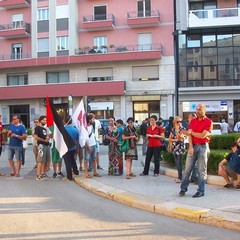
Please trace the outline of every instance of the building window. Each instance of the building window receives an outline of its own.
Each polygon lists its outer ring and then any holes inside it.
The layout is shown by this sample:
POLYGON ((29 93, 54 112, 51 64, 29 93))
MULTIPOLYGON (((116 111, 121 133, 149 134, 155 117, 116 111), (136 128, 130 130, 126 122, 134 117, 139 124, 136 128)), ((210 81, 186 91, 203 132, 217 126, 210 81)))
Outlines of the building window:
POLYGON ((49 38, 40 38, 42 39, 38 39, 38 52, 48 52, 49 50, 49 38))
POLYGON ((132 77, 133 81, 146 81, 155 80, 159 80, 159 67, 158 65, 156 66, 137 66, 132 68, 132 77))
POLYGON ((18 43, 16 44, 12 44, 12 50, 11 59, 22 59, 22 44, 18 43))
POLYGON ((235 80, 240 79, 239 69, 240 49, 240 34, 237 30, 222 32, 218 35, 218 30, 212 30, 211 35, 200 34, 200 30, 195 34, 191 33, 188 35, 182 35, 178 37, 185 43, 184 36, 187 44, 185 53, 184 46, 180 45, 179 54, 179 63, 180 69, 179 71, 180 87, 201 86, 231 86, 238 85, 238 81, 232 81, 235 80))
POLYGON ((94 19, 95 21, 100 20, 106 20, 107 18, 107 10, 105 5, 101 6, 94 6, 94 19))
POLYGON ((66 50, 70 49, 69 48, 69 43, 68 39, 69 40, 68 36, 65 36, 61 37, 57 37, 57 51, 66 50))
POLYGON ((144 17, 151 16, 151 0, 140 0, 137 2, 138 12, 138 17, 144 17))
POLYGON ((108 81, 113 80, 113 69, 111 68, 104 68, 100 69, 98 68, 96 69, 88 69, 88 81, 108 81))
POLYGON ((56 19, 67 18, 69 18, 69 6, 67 5, 60 5, 56 7, 56 19))
POLYGON ((23 27, 23 14, 15 14, 13 15, 12 16, 12 20, 13 28, 19 28, 23 27))
POLYGON ((138 36, 138 49, 139 51, 144 50, 151 50, 152 48, 152 34, 150 33, 139 33, 138 36))
POLYGON ((22 74, 17 74, 7 75, 7 86, 22 85, 28 85, 28 74, 26 73, 22 74))
POLYGON ((47 8, 43 8, 45 9, 38 9, 37 18, 38 21, 49 20, 49 9, 47 8))
POLYGON ((98 36, 94 37, 94 49, 96 52, 101 51, 103 54, 103 52, 107 52, 107 48, 103 48, 106 46, 107 46, 107 37, 105 36, 98 36))
POLYGON ((47 72, 46 75, 46 82, 47 84, 52 83, 64 83, 69 82, 69 72, 67 71, 64 71, 60 72, 47 72))

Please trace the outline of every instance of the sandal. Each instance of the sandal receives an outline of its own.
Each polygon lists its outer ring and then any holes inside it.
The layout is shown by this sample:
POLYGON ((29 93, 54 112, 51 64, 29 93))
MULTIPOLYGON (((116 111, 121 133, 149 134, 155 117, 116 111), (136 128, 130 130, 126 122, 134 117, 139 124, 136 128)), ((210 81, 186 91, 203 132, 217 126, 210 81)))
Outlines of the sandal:
POLYGON ((131 179, 130 175, 126 175, 126 179, 131 179))
POLYGON ((0 176, 4 176, 4 174, 2 173, 0 173, 0 176))
POLYGON ((101 175, 97 173, 92 176, 96 177, 101 177, 101 175))
POLYGON ((135 177, 137 176, 133 173, 130 173, 130 177, 135 177))
POLYGON ((88 175, 86 175, 85 178, 92 178, 92 176, 88 175))

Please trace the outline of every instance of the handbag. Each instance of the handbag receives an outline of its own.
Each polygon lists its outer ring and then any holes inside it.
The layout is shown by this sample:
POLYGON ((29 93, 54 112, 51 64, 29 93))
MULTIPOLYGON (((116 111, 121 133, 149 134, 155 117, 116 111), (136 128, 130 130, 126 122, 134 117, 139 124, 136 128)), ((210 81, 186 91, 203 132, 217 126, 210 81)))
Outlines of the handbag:
POLYGON ((103 144, 103 145, 108 146, 110 144, 110 140, 108 138, 107 140, 105 136, 104 135, 103 144))
POLYGON ((119 146, 121 152, 127 152, 129 149, 129 139, 125 139, 122 144, 122 145, 119 146))

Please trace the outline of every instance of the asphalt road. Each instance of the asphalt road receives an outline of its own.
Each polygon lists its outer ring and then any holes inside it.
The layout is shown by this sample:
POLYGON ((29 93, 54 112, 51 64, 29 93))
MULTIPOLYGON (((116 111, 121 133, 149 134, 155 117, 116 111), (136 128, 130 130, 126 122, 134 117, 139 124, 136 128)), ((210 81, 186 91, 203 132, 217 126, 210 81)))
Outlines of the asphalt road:
MULTIPOLYGON (((73 182, 65 181, 61 178, 53 179, 51 178, 45 181, 35 181, 35 170, 32 169, 33 164, 31 148, 27 149, 27 162, 20 178, 3 176, 5 177, 0 177, 0 184, 1 188, 0 195, 0 239, 12 239, 16 240, 29 239, 123 239, 165 239, 170 240, 189 239, 194 240, 213 239, 224 240, 229 239, 234 240, 239 238, 239 232, 232 231, 188 222, 183 220, 166 217, 126 206, 97 196, 83 189, 73 182)), ((9 167, 6 158, 6 152, 1 158, 1 170, 7 171, 9 167)))

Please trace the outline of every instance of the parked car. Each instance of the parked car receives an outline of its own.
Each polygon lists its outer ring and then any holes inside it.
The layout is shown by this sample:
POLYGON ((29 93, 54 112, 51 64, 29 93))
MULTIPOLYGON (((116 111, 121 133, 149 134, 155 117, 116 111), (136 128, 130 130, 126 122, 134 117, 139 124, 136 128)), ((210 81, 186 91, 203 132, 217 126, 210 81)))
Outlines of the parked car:
POLYGON ((213 128, 211 134, 212 135, 221 135, 221 123, 219 122, 213 122, 213 128))

